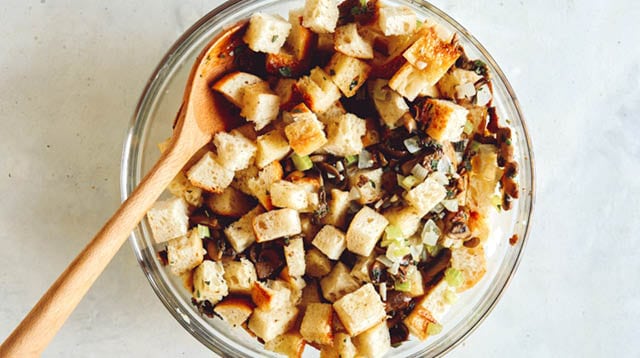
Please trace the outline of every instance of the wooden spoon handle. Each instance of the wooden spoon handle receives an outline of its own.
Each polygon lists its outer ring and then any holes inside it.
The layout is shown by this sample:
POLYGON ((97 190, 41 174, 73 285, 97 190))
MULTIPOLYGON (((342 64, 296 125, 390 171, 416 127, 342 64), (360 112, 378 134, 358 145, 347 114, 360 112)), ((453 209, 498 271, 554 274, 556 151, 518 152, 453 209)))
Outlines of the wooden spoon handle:
POLYGON ((160 159, 128 198, 120 207, 93 239, 70 264, 0 347, 0 357, 24 357, 39 356, 122 245, 131 232, 144 216, 166 187, 185 164, 193 152, 173 145, 160 159))

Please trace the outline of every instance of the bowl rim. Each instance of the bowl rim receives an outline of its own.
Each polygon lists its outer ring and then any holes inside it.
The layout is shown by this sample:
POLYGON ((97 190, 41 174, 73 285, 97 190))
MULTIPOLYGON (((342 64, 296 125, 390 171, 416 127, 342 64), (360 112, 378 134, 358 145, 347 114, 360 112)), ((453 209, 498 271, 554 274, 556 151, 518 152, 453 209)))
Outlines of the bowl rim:
MULTIPOLYGON (((529 206, 524 208, 526 212, 525 219, 526 223, 516 256, 510 272, 506 275, 503 286, 499 287, 493 300, 488 302, 485 310, 470 327, 447 347, 435 356, 443 356, 455 348, 480 326, 494 309, 512 280, 519 266, 530 235, 537 191, 536 180, 536 171, 534 150, 527 123, 522 111, 520 103, 511 84, 502 70, 488 51, 467 29, 449 15, 426 0, 403 0, 410 3, 414 3, 427 9, 462 33, 485 58, 491 65, 493 72, 502 82, 518 115, 526 148, 526 153, 531 179, 529 187, 525 193, 530 196, 529 206)), ((149 95, 157 80, 177 51, 187 44, 189 39, 205 24, 218 14, 230 8, 243 3, 250 3, 254 0, 227 0, 204 15, 181 34, 166 51, 149 77, 142 91, 129 124, 122 151, 120 177, 120 190, 122 202, 128 198, 131 185, 127 170, 131 167, 132 158, 132 147, 137 146, 136 130, 139 126, 138 118, 142 109, 147 103, 149 95)), ((214 347, 201 335, 194 331, 189 322, 180 311, 175 308, 161 292, 145 262, 141 249, 136 242, 134 231, 129 238, 136 258, 155 294, 165 307, 184 329, 205 346, 221 356, 232 353, 221 347, 214 347)))

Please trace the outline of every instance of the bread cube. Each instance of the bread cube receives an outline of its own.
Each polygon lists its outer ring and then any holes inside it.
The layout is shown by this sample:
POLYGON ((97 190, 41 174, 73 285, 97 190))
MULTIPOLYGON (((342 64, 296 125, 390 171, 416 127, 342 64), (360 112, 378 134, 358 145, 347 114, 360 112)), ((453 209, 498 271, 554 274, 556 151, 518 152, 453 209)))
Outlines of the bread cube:
POLYGON ((339 12, 337 4, 335 0, 306 0, 303 13, 303 21, 302 25, 307 28, 309 28, 316 33, 322 34, 323 33, 334 33, 339 16, 339 12))
POLYGON ((384 356, 391 348, 390 333, 388 328, 386 322, 382 322, 354 337, 353 342, 356 348, 358 355, 360 356, 372 358, 379 358, 384 356))
POLYGON ((373 254, 367 257, 361 256, 357 258, 356 262, 351 270, 350 274, 361 282, 366 283, 371 282, 370 274, 370 270, 372 266, 375 261, 375 255, 373 254))
POLYGON ((260 243, 273 240, 284 237, 291 236, 301 233, 301 226, 299 214, 296 210, 287 208, 277 210, 269 211, 265 213, 257 215, 253 220, 253 229, 256 235, 256 241, 260 243))
POLYGON ((224 269, 222 263, 208 260, 205 260, 196 268, 193 274, 193 281, 194 287, 193 296, 196 300, 201 301, 207 300, 213 304, 217 303, 229 293, 227 284, 224 278, 224 269))
POLYGON ((314 117, 305 117, 285 126, 285 133, 291 147, 296 154, 300 156, 305 156, 310 154, 322 147, 327 141, 327 139, 323 130, 323 124, 314 117))
POLYGON ((338 117, 334 122, 327 124, 327 141, 322 150, 337 156, 346 156, 359 154, 363 148, 362 136, 366 134, 366 121, 352 114, 348 113, 338 117))
POLYGON ((446 280, 441 280, 436 286, 432 287, 426 295, 418 302, 413 310, 403 321, 411 333, 419 339, 425 341, 428 337, 428 328, 429 324, 438 323, 442 318, 446 312, 449 306, 445 299, 447 290, 449 289, 446 280))
MULTIPOLYGON (((299 304, 302 294, 303 289, 306 287, 306 283, 305 279, 301 276, 294 276, 289 273, 289 267, 287 266, 280 271, 279 278, 288 285, 288 288, 291 292, 291 304, 295 305, 299 304)), ((303 258, 304 261, 304 255, 303 258)))
POLYGON ((241 326, 249 317, 253 311, 253 305, 247 298, 241 297, 229 297, 214 306, 214 312, 222 318, 226 322, 235 327, 241 326))
POLYGON ((346 241, 344 233, 332 225, 325 225, 316 235, 312 243, 316 247, 330 259, 334 260, 338 260, 343 252, 346 248, 346 241))
POLYGON ((264 344, 265 349, 285 356, 288 358, 301 358, 305 347, 306 342, 305 341, 300 333, 294 330, 290 332, 280 335, 264 344))
POLYGON ((390 79, 388 85, 390 88, 397 92, 410 101, 412 101, 429 87, 433 85, 430 82, 426 72, 418 69, 409 63, 405 63, 390 79))
POLYGON ((255 13, 250 17, 249 25, 243 38, 244 42, 254 51, 258 52, 273 53, 277 53, 284 44, 288 36, 292 25, 280 16, 261 13, 255 13))
POLYGON ((282 208, 290 208, 299 211, 305 209, 309 205, 308 200, 307 191, 304 187, 285 180, 280 180, 271 184, 269 188, 272 205, 282 208))
POLYGON ((302 290, 301 299, 299 304, 301 307, 305 307, 312 303, 318 303, 322 302, 320 294, 318 285, 316 280, 311 279, 307 284, 302 290))
POLYGON ((334 46, 335 50, 343 54, 354 58, 369 59, 373 59, 373 49, 372 44, 366 41, 358 32, 358 28, 356 23, 350 23, 346 25, 338 27, 335 31, 335 44, 334 46))
POLYGON ((312 51, 317 41, 317 35, 312 31, 303 25, 304 8, 289 10, 289 22, 291 23, 292 27, 289 37, 287 39, 286 43, 290 46, 295 57, 300 60, 308 58, 312 53, 312 51))
POLYGON ((421 36, 403 53, 404 58, 411 64, 424 73, 426 81, 429 86, 435 85, 456 61, 461 56, 461 51, 455 43, 441 39, 434 28, 429 28, 420 32, 421 36))
POLYGON ((354 217, 349 226, 346 236, 348 250, 356 254, 363 256, 369 256, 376 244, 388 224, 388 220, 384 216, 367 206, 364 206, 354 217))
POLYGON ((306 267, 305 258, 304 241, 300 238, 290 240, 288 245, 284 246, 284 254, 288 269, 289 275, 294 276, 301 276, 305 274, 306 267))
POLYGON ((213 85, 212 89, 222 94, 225 98, 238 107, 241 107, 244 88, 249 85, 260 84, 261 88, 265 91, 269 88, 268 83, 259 77, 249 73, 235 71, 237 72, 232 72, 224 76, 213 85))
POLYGON ((183 198, 187 204, 194 207, 198 207, 202 205, 203 201, 202 193, 202 189, 196 187, 191 184, 185 174, 182 171, 176 175, 176 176, 167 187, 168 191, 175 196, 183 198))
POLYGON ((255 202, 251 198, 240 191, 230 186, 223 190, 221 194, 213 194, 208 197, 206 201, 207 207, 214 213, 220 215, 234 217, 241 217, 249 211, 255 206, 255 202))
POLYGON ((406 277, 408 282, 410 282, 411 288, 406 294, 410 297, 414 298, 419 297, 425 294, 425 290, 424 283, 422 275, 415 265, 408 266, 406 277))
POLYGON ((370 95, 373 99, 374 104, 384 124, 388 127, 392 129, 401 125, 403 115, 409 112, 409 108, 403 97, 392 89, 388 87, 388 81, 383 79, 377 79, 369 83, 369 91, 370 95))
POLYGON ((467 120, 468 110, 450 101, 444 100, 428 99, 427 104, 427 115, 430 120, 426 133, 432 138, 440 142, 449 141, 454 142, 459 140, 467 120))
POLYGON ((320 251, 314 248, 307 251, 305 258, 306 270, 306 274, 309 276, 318 278, 327 275, 331 270, 331 263, 329 259, 320 251))
POLYGON ((339 261, 333 268, 331 272, 320 280, 320 284, 322 291, 323 297, 330 302, 335 302, 347 294, 355 291, 360 287, 360 283, 355 278, 350 275, 350 270, 346 265, 339 261))
POLYGON ((482 245, 479 245, 473 248, 461 247, 450 250, 452 254, 451 259, 451 266, 461 272, 464 278, 464 282, 458 289, 459 292, 466 290, 474 286, 478 282, 480 281, 486 272, 486 262, 485 253, 482 245))
POLYGON ((368 283, 361 287, 355 291, 344 296, 333 304, 333 307, 341 321, 351 336, 356 336, 365 331, 384 321, 386 317, 385 306, 372 284, 368 283))
POLYGON ((284 281, 278 280, 269 280, 265 283, 258 281, 254 282, 251 292, 251 298, 258 308, 266 310, 271 310, 278 309, 292 305, 293 303, 291 299, 291 291, 288 285, 284 281))
POLYGON ((259 205, 236 221, 223 230, 229 242, 237 253, 241 253, 256 240, 252 224, 255 217, 265 211, 259 205))
POLYGON ((385 36, 410 34, 415 30, 417 22, 417 17, 414 11, 406 7, 383 6, 378 9, 378 24, 380 29, 384 34, 385 36))
POLYGON ((322 112, 326 110, 335 102, 340 99, 341 95, 340 90, 329 77, 329 75, 320 68, 318 67, 312 69, 309 76, 301 77, 296 84, 296 88, 301 94, 304 101, 313 112, 322 112))
POLYGON ((223 261, 224 275, 224 279, 227 284, 230 293, 235 294, 250 295, 254 284, 257 280, 257 276, 255 267, 253 263, 245 258, 241 258, 240 261, 223 261))
POLYGON ((236 172, 233 180, 231 186, 241 191, 246 194, 250 195, 254 195, 249 186, 249 181, 258 177, 259 169, 256 165, 252 165, 247 168, 236 172))
POLYGON ((248 327, 254 334, 266 342, 270 341, 290 330, 295 325, 297 316, 299 311, 297 307, 287 306, 287 307, 271 310, 266 310, 259 308, 255 309, 249 320, 248 327))
POLYGON ((389 222, 389 224, 399 228, 402 233, 403 237, 408 238, 415 234, 419 228, 422 216, 420 216, 418 210, 410 206, 408 207, 397 206, 385 210, 383 214, 389 222))
POLYGON ((342 115, 348 113, 343 106, 340 101, 336 101, 324 111, 317 113, 317 116, 320 121, 327 126, 332 123, 337 122, 342 115))
POLYGON ((290 150, 289 144, 282 131, 278 129, 275 129, 263 135, 262 135, 257 138, 257 147, 256 164, 259 168, 263 168, 273 162, 281 160, 289 154, 290 150))
POLYGON ((421 217, 425 215, 441 201, 446 198, 447 191, 445 187, 429 176, 423 183, 421 183, 406 193, 404 197, 408 204, 417 210, 418 215, 421 217))
POLYGON ((328 203, 328 212, 321 221, 325 224, 334 226, 338 228, 344 229, 346 222, 346 217, 350 204, 349 194, 348 192, 333 188, 330 192, 330 199, 328 203))
POLYGON ((280 105, 281 109, 289 109, 299 101, 294 90, 296 79, 290 78, 280 78, 277 82, 274 91, 280 98, 280 105))
POLYGON ((300 332, 306 341, 319 344, 333 344, 333 339, 332 323, 333 317, 333 310, 331 304, 317 303, 311 303, 306 307, 305 314, 301 323, 300 332))
POLYGON ((274 161, 259 171, 257 177, 247 179, 247 185, 252 195, 256 197, 265 209, 273 208, 270 197, 269 189, 272 183, 281 179, 283 175, 283 169, 281 165, 278 161, 274 161))
POLYGON ((203 247, 201 238, 195 229, 189 232, 187 236, 180 237, 167 241, 167 256, 170 270, 174 274, 178 276, 198 266, 203 261, 205 250, 203 247))
POLYGON ((231 184, 234 176, 234 172, 226 168, 220 164, 219 160, 215 154, 211 152, 207 152, 202 158, 187 171, 187 177, 192 185, 214 193, 220 193, 231 184))
POLYGON ((219 132, 214 135, 213 143, 215 144, 220 163, 227 169, 234 171, 245 169, 250 165, 255 155, 257 148, 253 141, 249 140, 237 131, 232 131, 231 133, 223 132, 219 132))
POLYGON ((308 118, 313 119, 317 119, 316 115, 303 103, 299 103, 294 106, 289 110, 283 112, 282 117, 282 122, 285 124, 289 124, 295 122, 299 120, 308 118))
POLYGON ((265 90, 261 83, 256 84, 245 86, 242 91, 241 111, 240 115, 249 121, 254 123, 256 131, 259 131, 265 127, 278 116, 280 107, 280 98, 270 90, 265 90))
MULTIPOLYGON (((466 86, 472 86, 483 77, 471 71, 453 67, 437 82, 437 88, 441 96, 452 100, 466 97, 462 87, 466 86)), ((473 94, 476 93, 474 87, 473 94)))
POLYGON ((321 347, 320 358, 356 358, 356 348, 352 342, 351 338, 348 334, 341 332, 337 332, 334 337, 334 341, 333 345, 325 345, 321 347))
POLYGON ((147 213, 147 217, 154 239, 156 243, 162 243, 171 239, 186 235, 188 228, 189 221, 186 202, 181 198, 178 197, 170 199, 156 202, 153 206, 147 213))
POLYGON ((325 72, 328 73, 334 84, 338 87, 345 97, 352 97, 365 82, 367 79, 372 67, 365 62, 356 58, 345 55, 339 52, 336 52, 325 67, 325 72))
POLYGON ((351 187, 356 189, 360 195, 358 202, 362 204, 374 203, 380 199, 382 195, 382 177, 383 171, 381 167, 377 169, 370 169, 360 170, 350 177, 351 187))

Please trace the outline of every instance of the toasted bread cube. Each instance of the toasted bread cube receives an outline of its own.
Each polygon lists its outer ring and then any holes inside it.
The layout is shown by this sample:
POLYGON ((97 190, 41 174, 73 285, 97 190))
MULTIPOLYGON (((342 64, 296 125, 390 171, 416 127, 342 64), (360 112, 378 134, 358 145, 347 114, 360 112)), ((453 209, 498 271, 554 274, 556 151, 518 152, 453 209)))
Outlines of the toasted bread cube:
MULTIPOLYGON (((472 86, 483 77, 479 75, 476 72, 453 67, 438 81, 437 88, 441 96, 452 100, 466 97, 463 88, 470 85, 472 86)), ((473 94, 475 94, 475 88, 473 88, 473 94)))
POLYGON ((302 234, 306 243, 310 243, 322 226, 318 224, 312 220, 312 215, 308 215, 302 214, 301 217, 302 234))
POLYGON ((276 76, 298 77, 307 72, 311 65, 310 58, 302 60, 296 58, 295 54, 288 47, 284 47, 276 54, 267 54, 265 63, 265 67, 268 74, 276 76))
POLYGON ((338 87, 345 97, 352 97, 366 81, 371 70, 371 66, 365 62, 356 58, 348 56, 338 52, 336 52, 325 67, 325 72, 328 73, 334 84, 338 87))
POLYGON ((350 270, 346 265, 339 261, 334 267, 331 272, 320 280, 320 284, 322 291, 323 297, 330 302, 335 302, 347 294, 353 292, 359 288, 360 284, 355 278, 350 275, 350 270))
POLYGON ((403 97, 395 91, 388 87, 388 81, 383 79, 377 79, 369 83, 369 92, 374 102, 374 104, 384 124, 388 127, 392 129, 397 127, 401 124, 403 115, 409 112, 409 108, 403 97))
POLYGON ((335 0, 307 0, 305 3, 303 15, 303 21, 302 25, 307 28, 309 28, 313 31, 320 34, 323 33, 334 33, 339 16, 339 12, 337 4, 335 0))
POLYGON ((307 251, 305 258, 306 268, 306 274, 312 277, 318 278, 327 275, 331 270, 331 263, 329 259, 320 251, 314 248, 307 251))
POLYGON ((257 280, 257 276, 255 267, 253 263, 245 258, 241 258, 240 261, 223 261, 224 273, 224 278, 227 284, 230 293, 235 294, 250 295, 254 284, 257 280))
POLYGON ((291 296, 291 291, 287 283, 281 280, 268 280, 266 284, 259 281, 254 282, 251 292, 251 298, 258 308, 266 310, 271 310, 278 309, 292 305, 291 296))
POLYGON ((255 13, 250 17, 249 25, 243 38, 244 42, 254 51, 258 52, 273 53, 277 53, 284 44, 288 36, 291 29, 291 24, 278 15, 272 15, 261 13, 255 13))
POLYGON ((422 217, 416 209, 410 206, 406 207, 397 206, 385 210, 383 214, 390 224, 399 228, 402 233, 403 237, 408 238, 417 232, 420 225, 420 221, 422 217))
POLYGON ((259 171, 257 177, 247 179, 247 185, 250 190, 252 195, 256 197, 262 205, 264 207, 269 210, 273 208, 270 197, 269 189, 272 183, 283 178, 283 169, 281 165, 278 161, 274 161, 259 171))
POLYGON ((366 257, 362 256, 358 257, 350 273, 353 277, 365 283, 371 282, 370 273, 371 268, 375 260, 375 255, 371 255, 366 257))
POLYGON ((293 107, 288 111, 284 111, 282 115, 282 122, 285 124, 289 124, 297 121, 303 119, 311 118, 312 119, 317 119, 316 115, 303 103, 299 103, 293 107))
POLYGON ((322 33, 318 35, 317 43, 316 47, 318 51, 327 52, 333 52, 334 50, 334 35, 331 33, 322 33))
POLYGON ((280 98, 280 106, 282 110, 288 108, 296 103, 296 96, 294 90, 296 80, 292 78, 280 78, 276 84, 274 91, 280 98))
POLYGON ((214 306, 214 312, 218 315, 225 321, 234 327, 239 327, 247 320, 253 311, 253 305, 247 298, 235 297, 229 297, 214 306))
POLYGON ((354 337, 353 342, 359 356, 374 358, 379 358, 384 356, 387 352, 391 350, 390 332, 385 322, 382 322, 354 337))
POLYGON ((305 341, 300 333, 293 331, 286 333, 282 334, 271 340, 266 342, 264 346, 266 350, 272 351, 276 353, 282 354, 288 358, 301 358, 305 347, 306 342, 305 341))
POLYGON ((305 117, 285 126, 285 133, 291 147, 296 154, 300 156, 305 156, 310 154, 322 147, 327 141, 326 135, 323 130, 323 124, 314 117, 305 117))
POLYGON ((292 25, 292 29, 286 43, 291 47, 292 51, 296 58, 301 60, 310 56, 317 39, 317 35, 312 31, 302 25, 303 21, 304 9, 300 8, 289 11, 289 21, 292 25))
POLYGON ((338 117, 336 120, 327 125, 327 141, 322 150, 337 156, 343 156, 356 155, 360 153, 364 147, 362 139, 366 132, 366 121, 352 114, 348 113, 338 117))
POLYGON ((424 288, 424 283, 422 275, 415 265, 410 265, 407 271, 407 281, 410 282, 411 288, 406 294, 410 297, 414 298, 419 297, 425 294, 424 288))
POLYGON ((290 150, 290 146, 281 130, 275 129, 263 135, 262 135, 257 138, 257 149, 256 164, 259 168, 263 168, 273 162, 281 160, 289 154, 290 150))
POLYGON ((404 197, 408 204, 417 210, 419 216, 424 216, 441 201, 446 198, 447 191, 445 187, 429 176, 424 182, 418 185, 406 193, 404 197))
POLYGON ((340 90, 329 77, 321 68, 317 67, 312 69, 309 76, 301 77, 296 84, 296 87, 301 94, 304 101, 313 112, 322 112, 326 110, 335 102, 340 99, 341 95, 340 90))
POLYGON ((351 338, 347 333, 339 332, 334 335, 334 341, 333 345, 325 345, 321 347, 320 358, 356 358, 356 348, 352 342, 351 338))
POLYGON ((386 317, 385 306, 372 284, 368 283, 361 287, 355 291, 344 296, 333 304, 333 307, 341 321, 351 336, 356 336, 365 331, 384 321, 386 317))
POLYGON ((446 280, 441 280, 436 286, 432 287, 428 293, 418 302, 413 310, 403 321, 411 333, 419 339, 425 341, 428 337, 428 328, 429 324, 438 323, 442 318, 446 312, 449 305, 446 301, 446 293, 449 289, 446 280))
POLYGON ((403 53, 404 58, 411 64, 424 73, 426 81, 429 86, 435 85, 456 61, 461 54, 460 50, 456 44, 450 41, 446 41, 440 38, 437 32, 434 28, 430 28, 420 32, 421 36, 403 53))
POLYGON ((255 129, 258 131, 262 129, 266 126, 278 116, 280 107, 280 97, 269 90, 265 91, 260 84, 251 85, 245 86, 242 92, 241 112, 240 115, 255 124, 255 129))
POLYGON ((452 254, 451 259, 451 266, 461 272, 465 279, 462 285, 458 289, 459 292, 466 290, 472 287, 483 277, 486 272, 486 262, 485 253, 482 245, 479 245, 473 248, 461 247, 450 250, 452 254))
POLYGON ((450 101, 444 100, 428 99, 427 104, 428 111, 427 115, 430 119, 429 125, 426 131, 428 135, 439 142, 448 141, 454 142, 459 140, 467 120, 468 110, 450 101))
POLYGON ((344 233, 332 225, 325 225, 316 235, 312 243, 316 247, 330 259, 334 260, 338 260, 343 252, 346 248, 346 241, 344 233))
POLYGON ((338 27, 335 31, 335 50, 343 54, 354 58, 369 59, 373 59, 373 49, 372 44, 366 41, 358 32, 357 23, 350 23, 346 25, 338 27))
POLYGON ((282 208, 290 208, 299 211, 305 209, 309 205, 307 191, 304 187, 285 180, 280 180, 271 184, 269 188, 272 205, 282 208))
POLYGON ((231 133, 223 132, 219 132, 214 135, 213 143, 215 144, 220 163, 227 169, 234 171, 245 169, 250 165, 255 155, 257 149, 253 141, 249 140, 240 133, 236 131, 232 131, 231 133))
POLYGON ((320 294, 318 285, 316 280, 310 280, 307 284, 302 291, 300 303, 299 305, 302 307, 306 307, 311 303, 318 303, 322 302, 320 294))
POLYGON ((289 275, 294 276, 301 276, 305 274, 306 267, 305 258, 304 241, 300 238, 290 240, 288 245, 284 246, 284 254, 288 269, 289 275))
POLYGON ((348 192, 333 188, 330 192, 330 199, 328 205, 328 213, 324 216, 323 221, 324 224, 334 226, 338 228, 344 229, 346 222, 346 217, 350 204, 349 194, 348 192))
POLYGON ((328 108, 322 112, 318 113, 317 114, 318 119, 326 126, 339 120, 341 116, 347 113, 347 112, 343 106, 340 101, 336 101, 328 108))
POLYGON ((360 196, 358 200, 359 204, 366 204, 375 202, 381 198, 382 194, 382 177, 383 171, 381 167, 377 169, 372 169, 360 170, 350 177, 351 187, 356 189, 360 196))
POLYGON ((417 22, 417 17, 414 11, 406 7, 399 7, 385 6, 378 9, 378 24, 381 31, 383 32, 385 36, 410 34, 415 30, 417 22))
POLYGON ((261 242, 269 241, 284 237, 291 236, 301 233, 301 225, 299 215, 296 210, 285 208, 286 209, 273 210, 256 216, 253 220, 253 229, 256 235, 256 241, 260 243, 261 242))
POLYGON ((369 256, 383 232, 388 224, 388 220, 383 216, 368 206, 364 206, 354 217, 349 226, 346 236, 348 250, 356 254, 363 256, 369 256))
POLYGON ((256 165, 252 165, 247 168, 236 172, 233 180, 231 186, 241 191, 246 194, 254 196, 252 191, 249 186, 249 181, 258 177, 259 169, 256 165))
POLYGON ((255 309, 249 320, 248 327, 254 334, 266 342, 273 340, 274 338, 287 332, 295 325, 297 316, 299 311, 296 307, 289 306, 272 310, 266 310, 259 308, 255 309))
POLYGON ((285 282, 291 292, 291 304, 298 305, 301 299, 303 290, 306 286, 306 280, 301 276, 294 276, 289 273, 289 267, 284 267, 279 274, 279 278, 285 282))
POLYGON ((257 84, 261 85, 263 90, 268 90, 268 83, 263 80, 259 77, 249 73, 236 71, 228 74, 223 77, 214 84, 212 89, 223 94, 225 98, 238 107, 241 107, 241 104, 243 95, 243 91, 246 86, 257 84))
POLYGON ((300 332, 306 341, 319 344, 333 344, 333 339, 332 323, 333 317, 333 310, 331 304, 317 303, 311 303, 306 307, 305 314, 301 323, 300 332))
POLYGON ((243 216, 237 221, 231 224, 226 228, 224 230, 225 234, 231 245, 237 253, 241 253, 255 241, 255 236, 252 225, 254 218, 258 215, 265 212, 259 204, 252 210, 243 216))
POLYGON ((208 197, 206 201, 207 207, 214 213, 220 215, 234 217, 241 217, 252 209, 255 204, 252 199, 240 191, 230 186, 226 188, 219 194, 213 194, 208 197))
POLYGON ((192 230, 185 236, 180 237, 167 241, 167 256, 171 272, 178 276, 198 266, 203 261, 205 250, 202 245, 202 240, 196 229, 192 230))
POLYGON ((202 189, 194 186, 190 183, 184 172, 179 172, 176 176, 167 187, 168 191, 175 196, 183 198, 188 205, 195 207, 201 206, 203 202, 202 189))
POLYGON ((190 182, 195 186, 214 193, 220 193, 231 184, 234 176, 234 172, 226 168, 220 164, 219 160, 215 154, 211 152, 207 152, 202 158, 187 171, 187 176, 190 182))
POLYGON ((186 202, 180 197, 170 199, 156 202, 153 206, 147 213, 147 217, 154 239, 156 243, 162 243, 175 238, 186 235, 188 228, 189 221, 186 202))
POLYGON ((429 87, 432 86, 425 71, 418 69, 409 63, 405 63, 390 79, 388 85, 390 88, 397 92, 410 101, 412 101, 429 87))
POLYGON ((204 260, 195 270, 193 276, 194 289, 193 294, 194 298, 199 301, 207 300, 213 304, 218 302, 228 294, 228 287, 224 277, 224 269, 222 263, 208 260, 204 260))

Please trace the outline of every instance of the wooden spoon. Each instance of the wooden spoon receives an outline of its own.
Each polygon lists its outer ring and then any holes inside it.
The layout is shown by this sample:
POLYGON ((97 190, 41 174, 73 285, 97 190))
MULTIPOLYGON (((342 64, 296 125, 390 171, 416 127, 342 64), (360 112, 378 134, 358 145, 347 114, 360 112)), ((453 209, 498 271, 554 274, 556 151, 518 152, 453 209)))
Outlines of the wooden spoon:
POLYGON ((234 68, 234 57, 229 54, 242 42, 242 38, 247 22, 241 22, 228 29, 213 39, 197 58, 186 86, 183 103, 175 125, 170 145, 154 166, 137 187, 93 239, 70 264, 0 347, 0 357, 24 357, 39 356, 116 253, 133 230, 170 182, 197 151, 211 141, 213 134, 227 129, 225 103, 210 91, 210 84, 227 72, 234 68))

